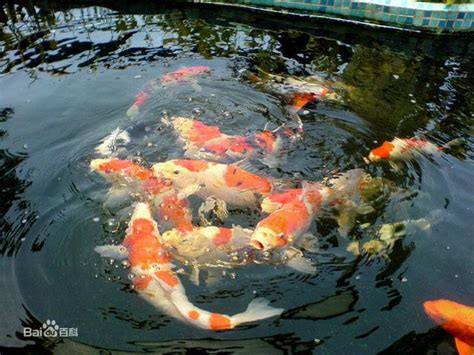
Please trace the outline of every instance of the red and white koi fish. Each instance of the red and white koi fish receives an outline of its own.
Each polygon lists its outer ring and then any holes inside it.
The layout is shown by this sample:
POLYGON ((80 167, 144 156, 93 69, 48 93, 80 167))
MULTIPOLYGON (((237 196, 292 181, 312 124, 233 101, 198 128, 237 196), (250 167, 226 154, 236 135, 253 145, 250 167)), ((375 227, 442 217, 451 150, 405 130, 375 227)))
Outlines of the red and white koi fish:
POLYGON ((146 198, 151 199, 158 210, 161 222, 164 225, 171 228, 178 228, 184 231, 194 228, 191 223, 192 215, 186 198, 178 193, 171 180, 156 177, 151 170, 127 160, 111 159, 95 159, 91 161, 91 169, 98 172, 111 181, 121 185, 127 184, 131 189, 135 188, 144 192, 146 198))
POLYGON ((474 355, 474 307, 471 307, 448 300, 442 300, 424 301, 424 309, 427 314, 446 331, 450 334, 455 337, 455 341, 456 347, 460 355, 474 355))
POLYGON ((177 82, 197 76, 210 71, 210 68, 206 66, 193 66, 182 68, 170 73, 164 74, 159 81, 155 79, 148 82, 143 90, 138 93, 135 100, 133 104, 127 111, 127 116, 132 116, 138 113, 141 106, 145 104, 150 98, 158 89, 162 85, 166 85, 172 83, 177 82))
POLYGON ((326 191, 317 184, 303 188, 291 190, 268 197, 264 200, 263 207, 268 211, 272 211, 269 216, 260 221, 257 225, 251 239, 251 244, 255 249, 262 250, 266 250, 281 249, 291 245, 299 239, 303 234, 307 232, 318 211, 321 204, 326 195, 326 191))
POLYGON ((258 158, 267 165, 273 167, 277 165, 282 152, 283 146, 291 140, 295 133, 288 128, 281 127, 273 131, 265 130, 245 136, 229 135, 222 133, 218 127, 207 125, 200 121, 182 117, 176 117, 170 123, 179 136, 182 143, 184 143, 185 154, 186 158, 203 159, 221 162, 227 160, 241 160, 247 158, 258 158))
POLYGON ((171 180, 180 191, 187 195, 196 194, 202 198, 214 197, 235 206, 248 207, 258 207, 260 198, 269 195, 272 191, 273 187, 271 181, 267 179, 251 173, 235 165, 229 165, 199 160, 185 160, 180 159, 159 163, 153 165, 153 170, 156 176, 171 180))
POLYGON ((170 255, 162 242, 156 223, 152 218, 149 206, 144 203, 138 203, 135 208, 126 237, 123 242, 123 246, 104 246, 96 247, 96 251, 105 256, 109 257, 114 254, 114 249, 119 249, 118 256, 127 257, 130 264, 130 268, 133 275, 132 282, 137 293, 154 306, 168 315, 199 328, 214 330, 229 330, 241 324, 280 315, 283 310, 270 307, 267 300, 260 298, 253 300, 249 305, 246 311, 232 316, 218 313, 212 313, 194 306, 189 300, 178 276, 174 273, 170 255))
POLYGON ((285 76, 266 73, 263 70, 259 69, 259 75, 247 72, 247 77, 253 82, 257 84, 262 84, 267 91, 283 98, 284 101, 289 104, 288 108, 290 112, 296 112, 309 103, 324 100, 330 91, 328 82, 321 78, 315 76, 303 77, 285 76))
POLYGON ((368 162, 391 161, 406 161, 414 159, 417 153, 429 154, 430 155, 436 154, 449 148, 455 145, 459 145, 463 141, 460 139, 455 139, 442 146, 438 146, 425 139, 417 138, 395 138, 391 141, 384 141, 382 145, 370 151, 368 158, 365 160, 368 162))

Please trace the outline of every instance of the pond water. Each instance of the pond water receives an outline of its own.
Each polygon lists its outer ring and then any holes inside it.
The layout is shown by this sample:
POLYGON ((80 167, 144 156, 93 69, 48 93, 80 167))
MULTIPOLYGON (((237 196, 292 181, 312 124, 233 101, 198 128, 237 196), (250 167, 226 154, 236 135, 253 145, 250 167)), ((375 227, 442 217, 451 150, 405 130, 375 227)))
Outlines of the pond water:
MULTIPOLYGON (((330 22, 311 23, 219 8, 162 8, 141 4, 130 7, 70 7, 56 3, 24 6, 11 3, 3 6, 0 17, 0 352, 20 348, 33 352, 145 351, 163 353, 199 352, 254 353, 426 353, 430 351, 447 354, 455 353, 453 340, 424 315, 422 302, 429 299, 446 298, 472 305, 474 298, 473 180, 473 100, 474 46, 470 37, 435 37, 364 29, 330 22), (135 294, 123 266, 100 257, 93 247, 123 239, 127 218, 104 209, 104 198, 110 186, 101 177, 90 172, 89 164, 101 139, 119 126, 133 132, 128 154, 146 165, 182 156, 182 150, 175 137, 160 121, 161 112, 189 117, 201 110, 200 120, 219 126, 228 134, 243 134, 263 129, 268 122, 275 127, 289 120, 281 100, 241 77, 241 69, 259 69, 280 75, 321 76, 339 87, 340 100, 312 103, 299 112, 305 128, 305 137, 292 148, 285 163, 266 172, 277 179, 301 178, 318 181, 336 172, 361 167, 373 176, 385 177, 395 187, 373 213, 359 217, 354 229, 345 238, 339 234, 334 220, 319 219, 310 229, 319 239, 319 250, 306 253, 319 269, 316 275, 305 275, 283 266, 250 265, 226 272, 217 282, 195 286, 185 275, 181 277, 191 301, 202 308, 231 314, 242 311, 256 295, 268 298, 273 306, 285 308, 284 315, 223 332, 211 332, 186 325, 161 313, 135 294), (395 172, 389 165, 367 165, 363 158, 384 140, 422 135, 439 145, 461 137, 464 144, 458 149, 434 156, 422 156, 395 172), (432 216, 434 211, 437 219, 428 230, 415 229, 397 241, 387 256, 355 255, 346 249, 353 240, 371 241, 382 224, 432 216), (136 117, 128 118, 125 113, 146 83, 176 69, 202 64, 211 68, 211 74, 198 78, 198 86, 181 83, 157 92, 136 117), (38 328, 49 319, 62 327, 77 328, 77 335, 66 338, 24 337, 23 327, 38 328)), ((240 223, 255 224, 255 216, 238 216, 240 223)))

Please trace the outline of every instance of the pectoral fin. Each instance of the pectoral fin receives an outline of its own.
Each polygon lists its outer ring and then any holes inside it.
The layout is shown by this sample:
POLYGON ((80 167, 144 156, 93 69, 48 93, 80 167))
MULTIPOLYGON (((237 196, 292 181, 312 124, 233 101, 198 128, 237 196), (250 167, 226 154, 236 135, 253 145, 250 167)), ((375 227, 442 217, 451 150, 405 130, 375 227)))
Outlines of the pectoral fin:
POLYGON ((474 346, 464 342, 458 338, 455 338, 455 341, 456 347, 459 353, 459 355, 474 355, 474 346))
POLYGON ((105 245, 101 246, 96 246, 93 250, 100 254, 100 256, 106 258, 110 258, 118 260, 122 260, 127 258, 128 256, 128 252, 126 248, 122 245, 105 245))

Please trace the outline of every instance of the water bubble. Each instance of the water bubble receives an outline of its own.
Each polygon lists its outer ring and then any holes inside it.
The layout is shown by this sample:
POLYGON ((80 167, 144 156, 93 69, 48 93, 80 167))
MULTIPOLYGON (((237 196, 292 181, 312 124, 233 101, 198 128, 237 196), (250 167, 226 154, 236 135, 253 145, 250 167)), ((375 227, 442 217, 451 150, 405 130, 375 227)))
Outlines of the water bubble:
POLYGON ((229 119, 231 119, 233 116, 231 112, 227 111, 223 111, 223 113, 222 113, 224 118, 229 119))
POLYGON ((118 231, 120 226, 120 222, 113 218, 109 218, 104 225, 104 230, 109 233, 114 233, 118 231))
POLYGON ((189 102, 192 102, 194 100, 192 99, 194 98, 191 97, 187 98, 188 103, 189 102))
POLYGON ((236 279, 237 278, 237 274, 233 272, 229 274, 230 278, 232 279, 236 279))
POLYGON ((257 294, 257 291, 255 290, 252 291, 253 294, 257 294))
POLYGON ((356 280, 360 280, 360 275, 356 275, 355 278, 356 280))
POLYGON ((308 110, 303 110, 302 113, 303 115, 307 115, 311 112, 308 110))
POLYGON ((25 241, 25 237, 24 237, 20 239, 21 242, 25 241))
POLYGON ((99 223, 100 219, 99 217, 96 217, 92 218, 92 221, 97 223, 98 221, 99 223))
POLYGON ((222 276, 226 276, 227 274, 227 273, 224 269, 222 272, 222 276))
POLYGON ((405 277, 403 277, 401 280, 402 283, 405 283, 409 280, 405 277))
POLYGON ((129 280, 133 280, 135 278, 135 274, 131 273, 129 274, 127 275, 129 276, 127 276, 129 280))
POLYGON ((200 116, 205 112, 204 109, 203 109, 199 107, 195 107, 197 108, 193 108, 191 112, 194 116, 200 116))
POLYGON ((109 264, 112 265, 115 263, 115 260, 111 258, 110 260, 109 258, 109 264))
POLYGON ((25 143, 23 146, 24 149, 28 149, 28 144, 25 143))
POLYGON ((136 79, 140 78, 143 76, 141 75, 137 75, 133 77, 136 79))
POLYGON ((21 223, 24 224, 27 222, 27 219, 22 219, 21 223))
POLYGON ((153 143, 149 142, 147 143, 147 147, 153 147, 153 143))
POLYGON ((163 119, 169 119, 169 112, 165 110, 164 110, 160 113, 160 117, 163 119))
POLYGON ((398 80, 399 79, 399 75, 394 74, 393 77, 394 79, 398 80))
POLYGON ((317 344, 321 343, 321 340, 317 338, 316 339, 315 337, 314 342, 317 344))

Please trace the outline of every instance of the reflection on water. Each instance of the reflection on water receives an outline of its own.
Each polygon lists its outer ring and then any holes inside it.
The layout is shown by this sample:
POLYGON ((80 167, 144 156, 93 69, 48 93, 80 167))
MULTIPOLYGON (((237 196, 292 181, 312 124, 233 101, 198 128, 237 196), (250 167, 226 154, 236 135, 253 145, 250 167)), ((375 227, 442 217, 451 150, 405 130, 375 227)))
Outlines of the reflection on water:
MULTIPOLYGON (((435 38, 354 28, 343 25, 298 22, 285 18, 265 18, 253 13, 205 8, 169 8, 140 3, 127 8, 120 2, 104 7, 83 7, 79 5, 8 2, 0 12, 0 244, 2 311, 0 319, 0 350, 20 346, 32 352, 44 349, 75 352, 112 349, 126 351, 183 352, 190 350, 265 353, 345 352, 349 343, 355 353, 418 353, 452 351, 452 341, 422 314, 422 301, 434 298, 450 298, 472 305, 474 260, 470 229, 473 195, 466 192, 472 181, 472 131, 474 100, 472 96, 473 46, 469 38, 435 38), (227 332, 213 333, 189 328, 160 313, 137 297, 121 264, 100 259, 93 247, 122 240, 128 217, 120 208, 103 208, 108 185, 87 169, 99 141, 118 126, 128 129, 132 137, 127 156, 146 164, 183 155, 174 135, 158 119, 163 110, 172 115, 197 116, 233 135, 261 130, 269 122, 276 126, 289 120, 280 100, 243 78, 240 70, 259 70, 281 75, 318 76, 331 82, 342 100, 313 103, 300 112, 305 128, 305 140, 290 151, 286 164, 267 172, 275 177, 320 180, 338 171, 360 168, 383 180, 386 191, 375 203, 375 211, 356 217, 356 225, 346 238, 339 234, 335 221, 322 216, 310 230, 319 238, 318 251, 306 253, 318 267, 317 275, 303 275, 283 266, 248 265, 218 278, 214 284, 195 286, 182 276, 188 295, 200 307, 231 313, 240 312, 255 295, 269 298, 274 306, 286 308, 283 316, 227 332), (385 139, 423 135, 440 145, 458 137, 464 140, 461 148, 437 157, 421 157, 397 172, 384 165, 367 166, 362 159, 385 139), (443 210, 442 219, 428 230, 415 230, 396 240, 386 256, 355 255, 345 249, 356 240, 360 245, 378 238, 377 231, 385 224, 428 217, 433 210, 443 210), (158 92, 135 119, 124 114, 147 81, 190 64, 210 66, 211 74, 199 80, 199 86, 177 85, 158 92), (77 327, 80 335, 75 339, 24 338, 22 327, 38 327, 49 318, 63 327, 77 327)), ((253 226, 257 217, 242 213, 234 215, 232 222, 253 226)))

